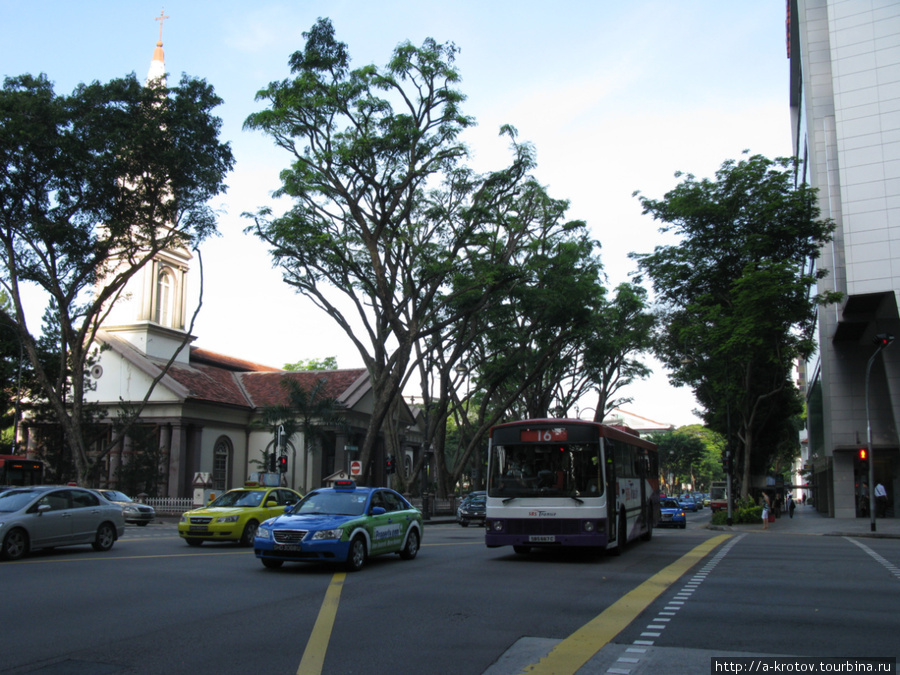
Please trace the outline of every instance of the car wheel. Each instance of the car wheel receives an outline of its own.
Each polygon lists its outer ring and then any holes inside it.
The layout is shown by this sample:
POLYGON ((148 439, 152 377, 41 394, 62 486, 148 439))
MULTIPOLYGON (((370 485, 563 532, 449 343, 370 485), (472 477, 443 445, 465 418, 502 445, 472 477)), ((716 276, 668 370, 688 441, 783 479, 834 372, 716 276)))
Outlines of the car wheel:
POLYGON ((417 530, 410 530, 407 539, 406 544, 400 553, 400 557, 405 560, 411 560, 415 558, 419 549, 419 535, 417 530))
POLYGON ((365 564, 367 555, 365 542, 362 537, 356 537, 351 541, 346 562, 347 569, 352 572, 360 571, 365 564))
POLYGON ((680 523, 680 529, 686 529, 686 523, 682 523, 681 525, 680 523))
POLYGON ((468 522, 466 521, 460 521, 460 525, 463 527, 468 527, 468 522))
POLYGON ((202 539, 194 538, 185 538, 186 543, 190 546, 197 547, 201 546, 203 542, 203 540, 202 539))
POLYGON ((529 554, 531 550, 531 546, 518 545, 514 545, 513 548, 514 552, 522 555, 529 554))
POLYGON ((139 526, 145 526, 149 524, 148 521, 142 521, 135 523, 139 526))
POLYGON ((24 529, 16 528, 7 533, 3 541, 2 548, 0 551, 0 557, 6 560, 17 560, 23 557, 28 551, 28 536, 24 529))
POLYGON ((240 543, 242 546, 249 547, 253 545, 258 527, 258 522, 254 520, 250 520, 246 525, 241 536, 240 543))
POLYGON ((276 569, 281 567, 283 563, 282 560, 267 558, 262 558, 262 563, 266 568, 271 569, 276 569))
POLYGON ((92 542, 92 547, 97 551, 107 551, 111 549, 116 539, 116 532, 112 525, 108 523, 102 523, 98 528, 94 542, 92 542))

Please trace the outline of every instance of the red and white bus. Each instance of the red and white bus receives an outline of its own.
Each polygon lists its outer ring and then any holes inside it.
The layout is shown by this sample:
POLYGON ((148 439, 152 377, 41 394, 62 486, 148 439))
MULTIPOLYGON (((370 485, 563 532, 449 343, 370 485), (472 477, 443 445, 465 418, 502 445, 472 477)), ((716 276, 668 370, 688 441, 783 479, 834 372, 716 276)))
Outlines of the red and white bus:
POLYGON ((0 485, 13 486, 26 486, 42 484, 44 467, 43 462, 36 460, 30 460, 18 455, 1 454, 0 459, 0 485))
POLYGON ((659 518, 659 474, 657 447, 631 431, 587 421, 563 419, 535 419, 497 425, 490 430, 485 542, 488 547, 512 546, 517 553, 526 553, 536 547, 587 547, 621 553, 628 542, 638 537, 648 541, 659 518))

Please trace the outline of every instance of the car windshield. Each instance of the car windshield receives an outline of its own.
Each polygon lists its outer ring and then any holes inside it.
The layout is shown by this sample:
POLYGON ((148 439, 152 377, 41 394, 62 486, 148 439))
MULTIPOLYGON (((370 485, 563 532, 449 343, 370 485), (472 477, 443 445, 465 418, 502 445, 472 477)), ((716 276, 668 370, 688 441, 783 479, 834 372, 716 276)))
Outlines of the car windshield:
POLYGON ((31 502, 39 493, 33 490, 10 490, 0 494, 0 512, 14 512, 19 510, 31 502))
POLYGON ((207 506, 211 507, 255 507, 261 504, 265 492, 259 491, 236 490, 228 492, 216 499, 207 506))
POLYGON ((356 516, 364 514, 368 493, 324 491, 309 493, 292 512, 300 515, 321 514, 356 516))
POLYGON ((111 490, 102 490, 101 493, 103 497, 110 501, 127 502, 132 502, 133 500, 129 497, 123 493, 117 491, 111 490))
POLYGON ((680 508, 678 503, 674 500, 670 499, 666 499, 661 502, 661 508, 680 508))

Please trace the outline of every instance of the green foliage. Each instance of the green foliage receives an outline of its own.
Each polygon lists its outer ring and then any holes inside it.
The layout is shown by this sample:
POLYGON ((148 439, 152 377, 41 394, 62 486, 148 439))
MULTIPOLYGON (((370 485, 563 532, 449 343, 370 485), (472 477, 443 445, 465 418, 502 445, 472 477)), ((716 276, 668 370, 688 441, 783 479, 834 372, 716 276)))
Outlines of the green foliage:
POLYGON ((142 86, 134 76, 78 86, 71 95, 57 95, 46 75, 7 77, 0 92, 0 283, 14 304, 10 313, 44 401, 64 431, 65 443, 78 470, 78 481, 86 482, 107 453, 103 449, 89 456, 86 424, 92 423, 93 415, 84 410, 85 372, 99 321, 129 280, 160 251, 190 247, 216 231, 216 219, 206 202, 224 190, 224 177, 234 163, 229 146, 218 141, 221 121, 210 113, 221 101, 206 82, 184 76, 177 87, 142 86), (38 287, 48 299, 45 322, 54 332, 38 339, 26 324, 20 283, 38 287))
POLYGON ((338 370, 337 358, 333 356, 318 359, 302 359, 298 362, 285 364, 283 370, 295 372, 300 371, 338 370))
MULTIPOLYGON (((733 524, 742 524, 755 525, 762 524, 762 507, 755 504, 751 499, 742 499, 736 501, 733 508, 732 521, 733 524)), ((727 510, 720 510, 713 514, 711 520, 711 524, 720 526, 727 524, 727 510)))
POLYGON ((794 360, 812 354, 817 305, 835 301, 835 294, 813 295, 811 290, 828 272, 811 264, 819 257, 820 246, 831 240, 835 223, 820 219, 814 190, 805 185, 794 186, 797 161, 785 158, 770 160, 758 155, 724 162, 713 180, 696 180, 691 174, 659 201, 638 195, 645 213, 664 223, 661 230, 678 236, 678 244, 657 247, 652 254, 632 254, 651 281, 663 308, 655 353, 670 370, 673 384, 691 386, 704 411, 706 424, 725 436, 736 456, 744 491, 750 484, 751 465, 767 463, 768 446, 756 440, 764 436, 782 437, 799 410, 791 374, 794 360))

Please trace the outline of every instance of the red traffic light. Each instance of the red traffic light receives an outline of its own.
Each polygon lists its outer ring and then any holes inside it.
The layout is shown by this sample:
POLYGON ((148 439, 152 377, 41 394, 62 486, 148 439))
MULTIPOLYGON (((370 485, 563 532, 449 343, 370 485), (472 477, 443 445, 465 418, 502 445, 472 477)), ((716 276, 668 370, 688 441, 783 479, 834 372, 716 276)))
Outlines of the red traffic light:
POLYGON ((868 452, 866 448, 860 448, 858 451, 858 458, 860 461, 864 461, 868 459, 868 452))
POLYGON ((287 467, 288 461, 286 455, 283 455, 278 458, 278 468, 279 472, 283 473, 287 473, 287 467))

